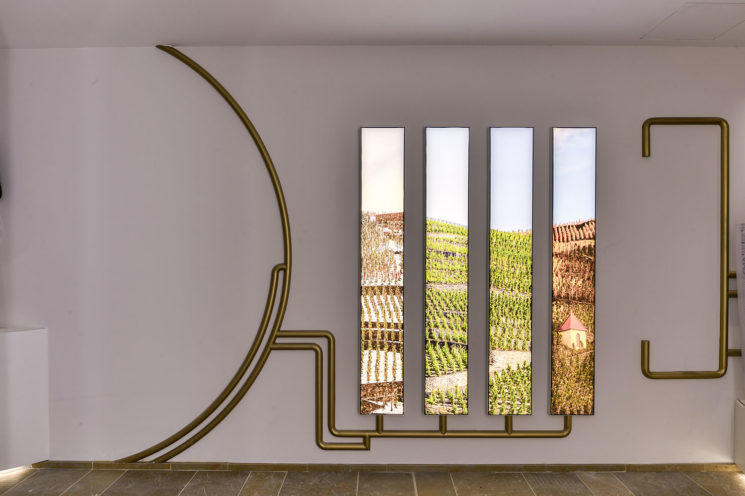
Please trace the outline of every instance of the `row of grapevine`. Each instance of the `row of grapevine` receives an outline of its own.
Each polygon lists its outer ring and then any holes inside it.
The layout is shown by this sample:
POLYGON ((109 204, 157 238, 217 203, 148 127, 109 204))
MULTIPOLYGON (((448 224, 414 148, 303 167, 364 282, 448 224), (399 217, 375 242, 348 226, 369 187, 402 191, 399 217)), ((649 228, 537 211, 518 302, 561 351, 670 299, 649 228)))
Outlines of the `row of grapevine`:
POLYGON ((468 228, 466 227, 456 225, 452 223, 430 219, 426 219, 426 232, 429 234, 436 234, 441 233, 463 237, 467 239, 468 235, 468 228))
POLYGON ((361 286, 361 338, 362 342, 361 371, 361 384, 369 383, 401 380, 402 376, 403 328, 403 288, 399 286, 361 286))
POLYGON ((395 351, 389 351, 386 346, 381 349, 374 349, 368 341, 367 348, 362 350, 361 357, 361 384, 368 384, 386 382, 398 382, 403 380, 403 365, 402 361, 403 357, 402 353, 395 351))
POLYGON ((399 328, 403 322, 403 288, 400 286, 361 286, 361 318, 363 323, 363 327, 372 326, 374 322, 378 322, 381 327, 388 328, 399 328))
POLYGON ((438 329, 428 328, 426 331, 426 339, 432 341, 441 342, 451 344, 456 344, 467 345, 467 332, 449 329, 438 329))
POLYGON ((427 284, 456 285, 466 285, 468 281, 468 246, 467 229, 442 222, 427 223, 428 226, 436 224, 438 231, 427 231, 425 262, 425 280, 427 284))
POLYGON ((596 221, 592 219, 590 220, 576 223, 555 225, 553 228, 553 234, 552 239, 554 243, 565 243, 574 241, 589 240, 594 240, 596 233, 596 221))
POLYGON ((428 395, 425 401, 427 414, 459 414, 468 415, 468 388, 452 387, 435 387, 428 395))
POLYGON ((427 377, 444 375, 466 370, 468 365, 468 357, 467 348, 464 346, 446 343, 438 343, 427 340, 425 347, 425 374, 427 377))
POLYGON ((569 350, 561 344, 558 333, 554 333, 554 342, 552 348, 552 375, 551 414, 573 414, 578 415, 594 413, 594 343, 590 342, 587 350, 569 350))
POLYGON ((525 362, 513 369, 509 366, 505 369, 494 373, 489 380, 489 413, 493 415, 509 415, 532 414, 531 398, 532 390, 532 380, 531 363, 525 362))
POLYGON ((510 232, 504 232, 490 229, 490 287, 526 294, 531 293, 532 281, 532 231, 510 232))
POLYGON ((426 239, 426 250, 443 253, 447 256, 468 256, 468 246, 466 238, 445 236, 438 236, 432 235, 426 239))
POLYGON ((595 256, 594 243, 590 244, 586 242, 582 247, 572 242, 559 245, 553 256, 553 292, 554 298, 588 302, 594 302, 595 296, 594 276, 595 270, 595 256))

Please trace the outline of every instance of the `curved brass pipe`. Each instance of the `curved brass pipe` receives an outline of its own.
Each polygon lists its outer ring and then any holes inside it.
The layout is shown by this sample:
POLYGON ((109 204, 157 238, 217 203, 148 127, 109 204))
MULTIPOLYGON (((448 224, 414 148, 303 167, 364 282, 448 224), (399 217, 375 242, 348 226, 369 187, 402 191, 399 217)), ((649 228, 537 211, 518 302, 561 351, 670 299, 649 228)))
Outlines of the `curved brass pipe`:
POLYGON ((284 269, 284 264, 277 264, 272 271, 270 287, 264 312, 256 339, 245 358, 229 383, 220 394, 201 414, 180 430, 164 440, 147 449, 116 461, 120 463, 131 463, 142 459, 171 445, 189 433, 215 412, 235 388, 245 374, 256 353, 265 333, 274 305, 279 271, 284 269))
POLYGON ((643 375, 651 379, 707 379, 720 378, 727 373, 728 356, 734 356, 738 350, 728 350, 728 300, 730 296, 727 283, 730 274, 728 270, 728 252, 729 230, 728 220, 729 206, 729 125, 725 119, 717 117, 659 117, 647 119, 642 125, 642 157, 649 157, 651 152, 650 129, 652 125, 715 125, 720 127, 720 189, 721 193, 720 206, 720 268, 719 301, 720 305, 718 361, 718 369, 711 371, 670 371, 658 372, 650 370, 650 342, 646 340, 641 341, 641 367, 643 375))
POLYGON ((280 212, 284 244, 284 262, 273 267, 267 301, 257 335, 246 357, 232 379, 218 396, 200 415, 173 435, 145 450, 119 460, 117 462, 135 462, 167 448, 186 436, 213 415, 212 419, 199 430, 178 445, 154 459, 155 463, 165 462, 189 448, 204 437, 227 416, 244 397, 263 368, 272 350, 312 350, 316 357, 315 364, 316 386, 315 394, 316 412, 316 441, 319 447, 328 450, 369 450, 372 437, 439 438, 501 438, 506 437, 529 438, 556 438, 565 437, 571 433, 572 416, 565 416, 563 428, 559 430, 513 430, 513 416, 505 416, 505 430, 447 430, 447 416, 439 416, 439 428, 435 430, 385 430, 383 415, 376 416, 376 430, 340 430, 335 427, 335 338, 329 331, 280 331, 289 295, 291 268, 291 243, 288 213, 280 182, 272 161, 260 136, 248 117, 237 102, 218 81, 194 61, 173 47, 159 45, 158 48, 178 59, 200 75, 222 96, 237 115, 253 139, 261 155, 271 179, 280 212), (294 338, 325 338, 328 342, 329 355, 328 426, 332 435, 339 437, 360 437, 361 441, 357 443, 329 443, 323 440, 323 352, 320 346, 314 343, 276 343, 277 337, 294 338), (283 283, 276 315, 268 339, 256 365, 235 394, 218 413, 218 408, 229 398, 248 370, 266 333, 276 300, 279 271, 283 271, 283 283))
POLYGON ((238 103, 226 89, 210 74, 193 60, 172 46, 157 45, 157 48, 176 58, 193 70, 209 83, 223 98, 238 117, 248 132, 257 147, 270 177, 279 209, 283 239, 284 261, 272 269, 269 293, 260 325, 255 339, 239 368, 220 394, 212 401, 208 407, 186 426, 162 441, 146 449, 116 461, 124 463, 139 461, 170 446, 191 432, 216 412, 235 389, 249 368, 264 338, 275 303, 279 270, 283 272, 282 290, 272 330, 258 363, 245 383, 227 405, 203 428, 182 444, 155 459, 154 462, 164 462, 191 446, 203 437, 225 418, 245 395, 266 361, 276 334, 282 323, 286 310, 289 295, 292 257, 291 248, 291 238, 287 208, 281 184, 272 160, 264 143, 255 127, 238 103))

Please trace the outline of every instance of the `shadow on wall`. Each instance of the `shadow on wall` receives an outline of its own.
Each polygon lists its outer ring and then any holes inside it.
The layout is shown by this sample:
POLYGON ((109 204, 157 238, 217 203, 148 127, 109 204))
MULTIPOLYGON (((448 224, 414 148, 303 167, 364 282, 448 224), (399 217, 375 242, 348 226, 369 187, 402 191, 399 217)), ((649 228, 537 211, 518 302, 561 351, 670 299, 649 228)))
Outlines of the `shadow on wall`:
MULTIPOLYGON (((0 48, 0 198, 3 198, 2 186, 8 177, 8 165, 10 154, 9 150, 10 138, 11 107, 10 82, 10 61, 8 51, 0 48)), ((7 317, 8 313, 7 300, 9 293, 10 276, 5 224, 7 202, 3 200, 0 204, 0 327, 8 326, 7 317)), ((0 31, 0 46, 3 46, 4 38, 0 31)), ((0 356, 0 364, 4 362, 0 356)))
MULTIPOLYGON (((8 151, 10 123, 11 119, 10 114, 10 90, 9 61, 7 50, 0 49, 0 185, 7 175, 8 151)), ((8 251, 6 247, 5 225, 4 221, 5 215, 5 209, 4 202, 0 201, 0 327, 7 327, 7 302, 9 278, 8 266, 8 251)), ((8 359, 7 352, 4 345, 0 341, 0 398, 7 398, 9 393, 6 380, 8 376, 3 370, 8 359)), ((5 422, 0 422, 0 439, 8 439, 10 433, 5 430, 9 424, 5 422)), ((0 31, 0 46, 4 45, 4 36, 0 31)), ((0 416, 6 413, 0 408, 0 416)), ((3 454, 0 450, 0 458, 3 458, 3 454)), ((0 199, 3 192, 0 188, 0 199)))

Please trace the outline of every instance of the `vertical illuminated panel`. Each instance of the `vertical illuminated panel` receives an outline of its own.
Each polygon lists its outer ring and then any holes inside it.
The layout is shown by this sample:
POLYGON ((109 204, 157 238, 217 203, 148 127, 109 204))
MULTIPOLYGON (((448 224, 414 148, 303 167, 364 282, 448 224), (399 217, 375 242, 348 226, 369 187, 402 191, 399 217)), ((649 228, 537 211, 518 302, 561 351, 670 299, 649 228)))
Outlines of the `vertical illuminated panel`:
POLYGON ((551 414, 589 415, 594 413, 595 325, 595 238, 596 229, 595 208, 596 128, 553 128, 552 133, 553 226, 552 233, 552 355, 551 388, 551 414))
POLYGON ((361 128, 360 142, 361 164, 360 270, 361 308, 360 412, 364 414, 403 414, 403 317, 404 303, 403 294, 404 178, 404 128, 361 128))
POLYGON ((426 128, 426 152, 425 303, 425 414, 468 414, 467 370, 468 362, 468 188, 469 128, 426 128))
POLYGON ((531 334, 532 324, 532 251, 533 241, 532 214, 533 128, 490 128, 490 213, 489 260, 490 279, 489 298, 489 413, 493 415, 532 414, 531 334))

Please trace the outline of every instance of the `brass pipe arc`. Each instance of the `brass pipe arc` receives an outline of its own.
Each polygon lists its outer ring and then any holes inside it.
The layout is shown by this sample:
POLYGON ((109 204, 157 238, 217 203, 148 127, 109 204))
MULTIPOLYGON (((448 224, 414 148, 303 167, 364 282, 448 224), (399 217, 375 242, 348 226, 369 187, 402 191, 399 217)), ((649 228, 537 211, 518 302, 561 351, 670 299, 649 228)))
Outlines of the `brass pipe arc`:
POLYGON ((261 156, 272 183, 279 210, 283 239, 284 260, 272 269, 267 300, 257 334, 246 356, 236 372, 220 394, 193 420, 178 431, 162 441, 146 449, 116 461, 122 463, 137 462, 166 448, 179 441, 212 416, 233 392, 245 375, 254 359, 266 333, 275 304, 280 270, 282 274, 282 287, 273 326, 268 339, 256 365, 248 378, 226 406, 207 424, 199 431, 180 445, 155 459, 154 462, 164 462, 188 448, 206 435, 228 415, 244 396, 264 366, 277 332, 281 326, 286 310, 289 294, 292 262, 291 239, 288 211, 281 184, 273 162, 261 137, 246 113, 222 84, 196 62, 172 46, 159 45, 156 47, 182 62, 202 77, 220 94, 237 116, 251 137, 261 156))

